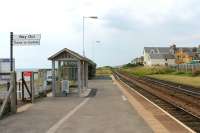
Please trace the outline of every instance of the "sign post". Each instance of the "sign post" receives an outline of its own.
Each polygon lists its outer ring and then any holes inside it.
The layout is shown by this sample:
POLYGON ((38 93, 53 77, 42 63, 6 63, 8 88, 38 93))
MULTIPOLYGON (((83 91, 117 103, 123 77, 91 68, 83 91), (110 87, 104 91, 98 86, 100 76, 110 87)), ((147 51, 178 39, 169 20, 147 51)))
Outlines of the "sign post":
MULTIPOLYGON (((40 45, 41 34, 13 34, 13 32, 10 32, 10 69, 11 73, 15 70, 12 69, 14 69, 13 62, 13 46, 27 46, 40 45)), ((22 73, 24 74, 23 76, 31 77, 32 81, 34 77, 34 76, 33 72, 29 72, 30 71, 22 73)), ((31 85, 32 91, 32 101, 34 101, 34 84, 33 80, 31 85)), ((16 87, 14 83, 12 86, 15 87, 16 87)), ((11 79, 12 79, 12 75, 11 74, 11 79)), ((15 98, 17 98, 16 96, 15 98)))
POLYGON ((13 34, 13 32, 10 32, 10 70, 11 72, 15 70, 12 69, 14 68, 13 63, 13 46, 29 46, 36 45, 40 45, 41 34, 13 34))
POLYGON ((13 69, 13 32, 10 32, 10 70, 12 73, 13 69))

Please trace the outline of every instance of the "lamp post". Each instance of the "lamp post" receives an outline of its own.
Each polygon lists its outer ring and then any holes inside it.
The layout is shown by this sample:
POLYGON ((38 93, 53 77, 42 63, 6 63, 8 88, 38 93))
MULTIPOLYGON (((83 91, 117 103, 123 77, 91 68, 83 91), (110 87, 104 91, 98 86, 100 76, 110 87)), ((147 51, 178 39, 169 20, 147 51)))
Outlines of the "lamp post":
POLYGON ((95 41, 95 43, 93 45, 92 54, 92 58, 94 62, 95 60, 95 48, 96 44, 100 44, 102 42, 100 41, 95 41))
POLYGON ((83 16, 83 55, 85 58, 85 46, 84 41, 85 41, 84 37, 85 36, 84 33, 85 35, 84 31, 85 33, 84 28, 85 23, 84 25, 85 18, 95 19, 99 19, 98 18, 97 16, 91 16, 87 17, 83 16))

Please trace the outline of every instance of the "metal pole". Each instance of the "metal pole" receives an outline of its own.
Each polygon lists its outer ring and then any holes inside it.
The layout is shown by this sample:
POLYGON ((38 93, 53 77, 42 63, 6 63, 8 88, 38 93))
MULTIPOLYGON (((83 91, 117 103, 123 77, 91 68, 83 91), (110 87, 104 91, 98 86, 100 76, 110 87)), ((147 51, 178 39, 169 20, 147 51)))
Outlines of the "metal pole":
POLYGON ((24 72, 21 73, 22 79, 22 101, 24 102, 25 101, 24 94, 24 72))
POLYGON ((84 21, 85 17, 83 15, 83 43, 82 41, 83 45, 83 55, 85 58, 85 51, 84 38, 84 21))
POLYGON ((13 32, 10 32, 10 70, 12 73, 13 69, 13 32))
POLYGON ((52 61, 52 93, 55 98, 56 95, 56 80, 55 67, 55 61, 52 61))
POLYGON ((81 75, 81 61, 78 61, 78 93, 80 96, 82 86, 81 75))
POLYGON ((17 109, 17 96, 16 91, 17 93, 16 88, 16 73, 15 72, 11 72, 11 82, 12 86, 11 84, 12 90, 11 95, 10 100, 11 98, 11 111, 12 113, 16 113, 17 109))

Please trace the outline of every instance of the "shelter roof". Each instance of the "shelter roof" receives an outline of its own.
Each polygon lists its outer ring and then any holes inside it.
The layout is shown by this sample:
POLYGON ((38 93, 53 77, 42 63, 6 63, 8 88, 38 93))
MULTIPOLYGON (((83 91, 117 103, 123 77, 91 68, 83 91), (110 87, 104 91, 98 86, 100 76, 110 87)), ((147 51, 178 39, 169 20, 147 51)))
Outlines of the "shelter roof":
POLYGON ((90 64, 95 65, 97 64, 93 62, 93 61, 86 57, 82 56, 79 54, 69 49, 65 48, 61 50, 48 58, 48 60, 56 60, 66 58, 74 58, 79 60, 88 62, 90 64))

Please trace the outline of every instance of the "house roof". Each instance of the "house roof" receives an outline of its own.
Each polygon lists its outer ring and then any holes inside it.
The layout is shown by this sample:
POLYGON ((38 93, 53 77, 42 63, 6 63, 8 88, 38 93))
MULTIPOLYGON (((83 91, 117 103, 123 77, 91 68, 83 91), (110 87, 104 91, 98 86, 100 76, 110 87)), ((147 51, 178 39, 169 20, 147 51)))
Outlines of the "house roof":
POLYGON ((144 51, 148 53, 151 53, 151 51, 154 51, 154 54, 168 54, 170 50, 170 48, 168 47, 144 47, 144 51))
POLYGON ((190 56, 194 56, 195 54, 193 53, 196 53, 192 50, 194 50, 194 47, 178 47, 178 50, 180 50, 184 52, 185 53, 190 56))
MULTIPOLYGON (((171 54, 170 49, 172 48, 168 47, 144 47, 144 51, 149 54, 150 58, 155 59, 165 59, 163 58, 174 59, 175 57, 175 55, 171 54)), ((188 55, 191 56, 195 56, 194 47, 176 47, 176 50, 181 51, 182 51, 188 55)))
POLYGON ((61 50, 55 54, 49 57, 48 60, 54 60, 60 55, 66 52, 70 54, 74 57, 78 59, 83 61, 87 61, 89 63, 93 65, 95 65, 97 64, 93 62, 93 61, 86 57, 84 57, 77 53, 69 49, 65 48, 61 50))
POLYGON ((149 55, 151 59, 175 59, 175 56, 171 54, 151 54, 149 55))

